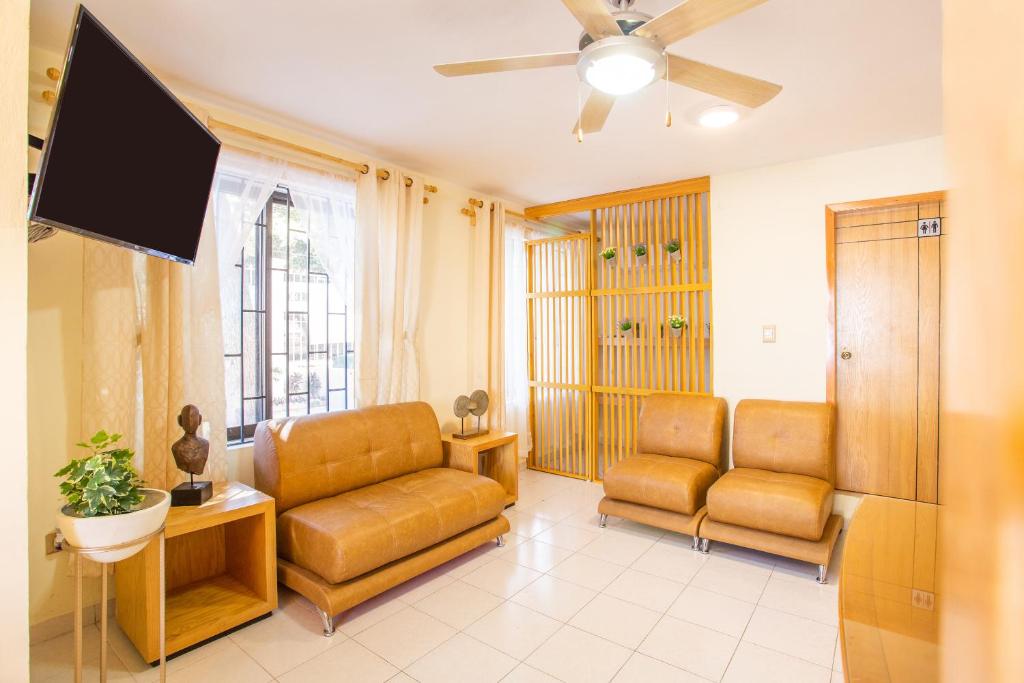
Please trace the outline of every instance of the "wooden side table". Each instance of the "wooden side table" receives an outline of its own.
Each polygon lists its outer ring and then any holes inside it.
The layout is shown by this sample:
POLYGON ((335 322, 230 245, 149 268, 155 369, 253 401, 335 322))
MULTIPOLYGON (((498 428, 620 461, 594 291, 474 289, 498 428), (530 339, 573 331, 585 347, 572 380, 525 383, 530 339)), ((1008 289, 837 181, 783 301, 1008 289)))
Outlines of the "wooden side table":
MULTIPOLYGON (((215 484, 212 498, 198 507, 171 507, 165 524, 166 630, 166 654, 173 654, 277 609, 276 542, 274 499, 244 484, 231 482, 215 484)), ((159 544, 155 538, 144 550, 118 563, 115 573, 118 623, 146 661, 159 660, 159 544)))
POLYGON ((506 507, 516 503, 518 495, 517 432, 490 432, 484 435, 467 439, 455 439, 450 433, 442 434, 445 465, 493 479, 503 486, 506 493, 506 507))

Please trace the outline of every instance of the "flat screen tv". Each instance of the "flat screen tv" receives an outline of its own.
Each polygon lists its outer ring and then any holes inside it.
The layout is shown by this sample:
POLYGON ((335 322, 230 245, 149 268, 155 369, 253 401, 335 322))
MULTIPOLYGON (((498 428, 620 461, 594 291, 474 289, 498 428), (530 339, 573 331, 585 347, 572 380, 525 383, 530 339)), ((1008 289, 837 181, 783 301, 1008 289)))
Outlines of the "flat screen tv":
POLYGON ((195 260, 220 146, 219 140, 83 6, 78 7, 61 83, 30 204, 29 220, 142 251, 148 254, 190 264, 195 260))

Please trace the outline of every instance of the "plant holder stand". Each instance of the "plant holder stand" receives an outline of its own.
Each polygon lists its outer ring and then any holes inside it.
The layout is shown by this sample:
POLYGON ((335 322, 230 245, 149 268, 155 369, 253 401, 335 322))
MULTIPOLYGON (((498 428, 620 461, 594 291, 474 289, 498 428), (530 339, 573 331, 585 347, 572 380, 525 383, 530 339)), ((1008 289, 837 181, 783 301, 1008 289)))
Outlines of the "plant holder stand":
MULTIPOLYGON (((164 524, 159 529, 145 536, 121 543, 108 546, 80 548, 65 542, 62 547, 74 556, 75 603, 74 624, 75 683, 82 683, 83 677, 83 557, 121 549, 142 543, 140 551, 147 546, 145 542, 155 537, 159 539, 159 615, 160 631, 159 635, 160 651, 159 666, 161 683, 166 682, 165 585, 165 569, 164 565, 165 547, 164 524)), ((107 678, 108 646, 108 563, 97 561, 101 567, 101 617, 100 630, 101 642, 100 665, 100 682, 106 683, 107 678)))

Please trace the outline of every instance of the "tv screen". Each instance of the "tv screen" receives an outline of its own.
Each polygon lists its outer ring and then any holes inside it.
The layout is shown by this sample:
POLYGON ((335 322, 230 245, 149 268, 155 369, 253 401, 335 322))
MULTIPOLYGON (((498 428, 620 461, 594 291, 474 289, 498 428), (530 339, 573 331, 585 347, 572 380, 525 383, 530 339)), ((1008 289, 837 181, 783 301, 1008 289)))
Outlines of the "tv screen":
POLYGON ((61 84, 32 197, 29 220, 189 264, 195 260, 219 150, 220 143, 90 12, 79 6, 61 84))

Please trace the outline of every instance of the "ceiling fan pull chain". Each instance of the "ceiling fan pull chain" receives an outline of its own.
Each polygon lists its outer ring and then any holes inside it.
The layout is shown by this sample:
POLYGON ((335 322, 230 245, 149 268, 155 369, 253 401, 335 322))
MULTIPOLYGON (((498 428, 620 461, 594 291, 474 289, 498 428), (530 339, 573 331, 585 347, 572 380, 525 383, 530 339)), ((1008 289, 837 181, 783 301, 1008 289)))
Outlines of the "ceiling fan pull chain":
POLYGON ((665 74, 664 78, 665 82, 665 103, 666 107, 665 124, 666 127, 672 127, 672 119, 669 86, 670 81, 669 78, 669 61, 666 55, 665 66, 665 74))

